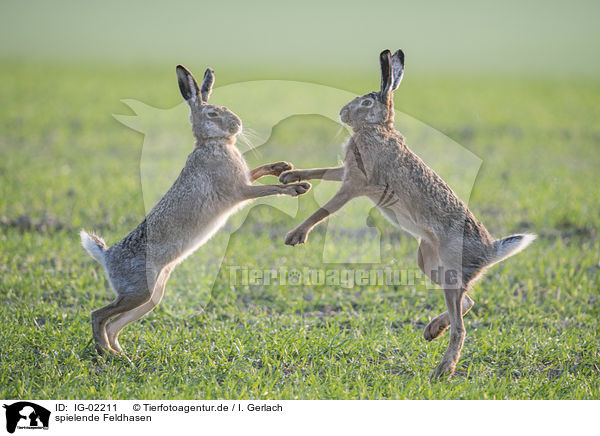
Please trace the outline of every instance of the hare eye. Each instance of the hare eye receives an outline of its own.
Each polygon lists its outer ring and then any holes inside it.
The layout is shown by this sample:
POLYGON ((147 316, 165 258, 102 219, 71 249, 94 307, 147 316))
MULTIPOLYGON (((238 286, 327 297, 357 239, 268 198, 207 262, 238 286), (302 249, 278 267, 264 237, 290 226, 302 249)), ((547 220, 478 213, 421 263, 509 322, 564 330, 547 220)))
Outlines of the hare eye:
POLYGON ((363 106, 367 107, 372 105, 372 100, 363 100, 361 104, 363 106))
POLYGON ((216 117, 217 115, 217 113, 213 111, 209 112, 208 111, 208 116, 211 117, 216 117))

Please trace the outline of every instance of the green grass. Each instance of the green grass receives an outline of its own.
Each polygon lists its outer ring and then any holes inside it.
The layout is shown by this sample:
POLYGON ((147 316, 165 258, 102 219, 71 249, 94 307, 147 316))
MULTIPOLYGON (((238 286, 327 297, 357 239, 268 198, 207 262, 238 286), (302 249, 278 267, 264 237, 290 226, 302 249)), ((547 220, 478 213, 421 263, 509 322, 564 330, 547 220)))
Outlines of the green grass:
MULTIPOLYGON (((326 226, 314 230, 307 245, 293 249, 283 245, 283 235, 316 207, 314 192, 301 198, 296 217, 265 205, 252 208, 230 240, 217 281, 211 284, 218 265, 208 262, 217 240, 208 243, 176 269, 167 286, 167 296, 156 311, 124 331, 120 339, 132 364, 123 358, 99 359, 93 352, 88 313, 113 298, 101 268, 80 248, 78 230, 83 227, 98 230, 110 244, 118 241, 145 216, 139 165, 144 136, 113 120, 111 113, 130 113, 118 100, 130 97, 161 108, 181 103, 172 69, 132 68, 124 69, 48 66, 18 68, 6 63, 0 69, 0 189, 0 316, 2 344, 0 351, 0 398, 239 398, 304 399, 389 398, 428 399, 600 399, 600 239, 599 152, 600 82, 585 80, 522 80, 493 77, 407 77, 396 96, 397 108, 447 135, 483 160, 468 204, 496 237, 523 230, 537 233, 539 238, 528 250, 493 268, 471 292, 477 304, 466 317, 467 339, 456 374, 452 380, 429 383, 429 375, 447 346, 447 334, 431 344, 422 340, 423 325, 444 309, 442 293, 418 284, 405 286, 235 285, 228 279, 231 265, 251 268, 362 268, 366 265, 321 264, 324 245, 331 260, 366 244, 357 228, 338 234, 335 246, 325 246, 326 226)), ((276 126, 268 143, 248 155, 251 164, 284 159, 303 167, 336 164, 342 138, 338 125, 322 117, 305 115, 285 119, 276 126)), ((371 212, 372 223, 381 230, 381 262, 368 268, 393 264, 407 270, 415 270, 416 242, 371 212)), ((359 94, 377 86, 376 78, 344 78, 326 75, 315 81, 359 94)), ((440 159, 442 173, 463 172, 450 151, 440 159)), ((217 76, 217 86, 248 78, 241 75, 217 76)))

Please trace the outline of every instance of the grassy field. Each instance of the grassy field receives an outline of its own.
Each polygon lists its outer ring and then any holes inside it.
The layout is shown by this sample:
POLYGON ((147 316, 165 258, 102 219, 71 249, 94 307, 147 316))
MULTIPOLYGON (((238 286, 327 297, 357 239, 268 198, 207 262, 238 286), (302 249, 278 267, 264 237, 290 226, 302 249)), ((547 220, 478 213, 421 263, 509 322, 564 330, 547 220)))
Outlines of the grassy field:
MULTIPOLYGON (((150 68, 99 69, 56 65, 19 66, 3 63, 0 72, 0 182, 0 398, 292 399, 459 399, 600 399, 600 192, 598 182, 600 131, 600 82, 582 79, 524 80, 495 77, 407 77, 396 95, 396 109, 434 127, 483 161, 469 200, 470 207, 496 237, 525 230, 539 234, 538 240, 523 253, 493 268, 472 290, 475 307, 466 317, 467 339, 456 374, 452 380, 429 383, 429 376, 447 346, 447 334, 431 344, 422 339, 423 326, 444 309, 442 294, 422 284, 404 286, 248 285, 231 282, 231 266, 252 268, 366 268, 360 264, 322 264, 327 226, 314 230, 305 246, 291 248, 283 245, 283 235, 316 207, 315 190, 300 199, 292 216, 267 204, 253 207, 229 240, 222 266, 205 260, 213 258, 213 240, 175 269, 160 308, 122 333, 121 342, 130 360, 120 357, 105 360, 94 355, 88 313, 113 298, 101 269, 80 246, 79 228, 95 229, 112 245, 131 230, 146 214, 139 166, 145 136, 118 123, 111 114, 132 114, 119 100, 130 97, 164 109, 181 103, 173 70, 150 68)), ((338 125, 324 117, 301 115, 279 121, 265 145, 247 154, 251 165, 273 160, 291 160, 298 168, 336 164, 343 136, 338 125)), ((370 211, 370 224, 380 232, 381 262, 374 267, 393 265, 410 271, 416 268, 416 241, 388 225, 377 212, 370 211)), ((377 87, 377 77, 345 77, 333 76, 312 77, 313 81, 359 94, 377 87)), ((364 231, 351 228, 338 234, 327 255, 330 260, 364 247, 364 231)), ((462 174, 466 170, 454 162, 452 149, 440 158, 442 174, 462 174)), ((221 75, 217 74, 217 86, 248 79, 249 75, 221 75)), ((183 118, 179 133, 190 136, 183 118)))

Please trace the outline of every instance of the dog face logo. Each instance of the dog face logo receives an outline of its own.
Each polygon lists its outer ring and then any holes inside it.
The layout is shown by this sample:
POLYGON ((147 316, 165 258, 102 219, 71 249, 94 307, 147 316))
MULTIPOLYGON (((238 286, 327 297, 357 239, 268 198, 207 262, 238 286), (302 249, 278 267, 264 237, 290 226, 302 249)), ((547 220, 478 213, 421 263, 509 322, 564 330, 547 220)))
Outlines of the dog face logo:
POLYGON ((17 402, 10 405, 2 405, 6 410, 6 428, 9 433, 14 433, 17 428, 22 429, 48 429, 50 416, 51 412, 48 410, 34 403, 22 401, 23 402, 17 402))

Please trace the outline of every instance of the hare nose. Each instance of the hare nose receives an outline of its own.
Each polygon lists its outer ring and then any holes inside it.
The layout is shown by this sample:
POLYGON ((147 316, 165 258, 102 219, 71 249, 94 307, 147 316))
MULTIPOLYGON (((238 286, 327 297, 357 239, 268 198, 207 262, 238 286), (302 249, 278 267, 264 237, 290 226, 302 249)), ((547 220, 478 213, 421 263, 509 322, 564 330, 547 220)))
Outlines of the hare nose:
POLYGON ((229 124, 229 130, 232 131, 241 131, 241 123, 234 121, 236 120, 231 120, 229 124))
POLYGON ((342 121, 345 119, 347 114, 348 110, 345 106, 340 112, 339 116, 342 121))

